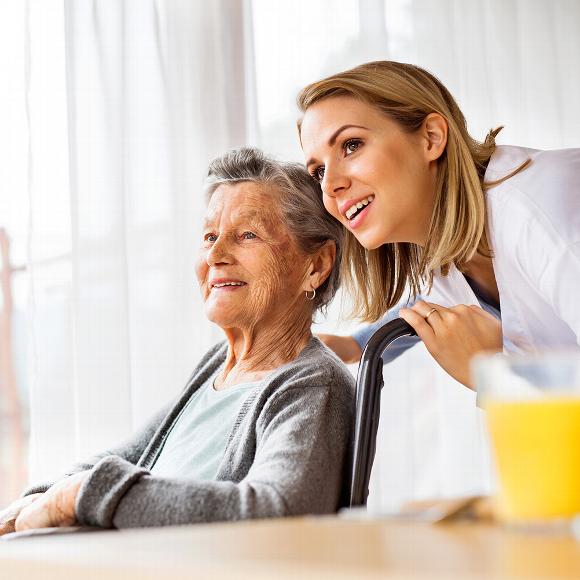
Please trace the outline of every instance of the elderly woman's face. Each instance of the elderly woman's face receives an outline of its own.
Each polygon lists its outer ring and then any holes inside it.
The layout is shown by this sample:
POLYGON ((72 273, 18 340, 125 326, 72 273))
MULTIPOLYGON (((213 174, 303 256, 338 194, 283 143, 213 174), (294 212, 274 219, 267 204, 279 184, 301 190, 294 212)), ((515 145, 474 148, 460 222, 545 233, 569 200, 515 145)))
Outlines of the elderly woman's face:
POLYGON ((264 186, 250 182, 220 185, 214 193, 207 207, 203 237, 203 244, 200 250, 196 271, 208 318, 223 328, 233 327, 242 328, 264 325, 277 319, 304 298, 301 285, 306 273, 306 258, 298 249, 282 221, 275 201, 276 197, 268 194, 264 186))

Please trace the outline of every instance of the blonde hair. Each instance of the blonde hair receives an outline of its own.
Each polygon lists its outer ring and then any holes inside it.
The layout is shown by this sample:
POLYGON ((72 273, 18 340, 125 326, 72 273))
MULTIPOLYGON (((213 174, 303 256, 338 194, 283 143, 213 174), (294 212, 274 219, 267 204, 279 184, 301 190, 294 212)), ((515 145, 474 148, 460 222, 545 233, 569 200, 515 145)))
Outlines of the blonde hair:
MULTIPOLYGON (((341 270, 345 285, 353 297, 353 315, 367 322, 375 321, 400 301, 407 287, 416 296, 424 282, 431 286, 434 269, 440 268, 442 275, 446 275, 453 263, 460 271, 476 252, 491 257, 486 228, 486 211, 484 190, 497 183, 483 185, 483 178, 487 164, 496 147, 495 138, 502 127, 490 131, 483 142, 473 139, 468 132, 464 115, 448 90, 434 75, 417 66, 390 61, 375 61, 331 76, 307 86, 298 95, 297 103, 302 112, 323 99, 340 96, 351 96, 377 108, 410 133, 419 129, 427 115, 435 112, 444 117, 448 125, 448 137, 445 149, 438 161, 438 167, 434 208, 424 247, 409 243, 389 243, 370 251, 361 246, 350 231, 345 236, 341 270)), ((527 163, 515 170, 520 171, 527 163)))

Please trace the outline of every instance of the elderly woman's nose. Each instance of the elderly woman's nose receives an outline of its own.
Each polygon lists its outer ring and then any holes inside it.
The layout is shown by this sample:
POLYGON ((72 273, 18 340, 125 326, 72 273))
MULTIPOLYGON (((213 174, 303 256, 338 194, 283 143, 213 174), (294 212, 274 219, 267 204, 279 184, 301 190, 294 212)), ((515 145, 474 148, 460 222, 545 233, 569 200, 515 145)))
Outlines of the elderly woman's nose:
POLYGON ((207 254, 207 261, 208 265, 211 265, 219 263, 228 263, 232 261, 230 242, 227 236, 220 235, 210 248, 207 254))

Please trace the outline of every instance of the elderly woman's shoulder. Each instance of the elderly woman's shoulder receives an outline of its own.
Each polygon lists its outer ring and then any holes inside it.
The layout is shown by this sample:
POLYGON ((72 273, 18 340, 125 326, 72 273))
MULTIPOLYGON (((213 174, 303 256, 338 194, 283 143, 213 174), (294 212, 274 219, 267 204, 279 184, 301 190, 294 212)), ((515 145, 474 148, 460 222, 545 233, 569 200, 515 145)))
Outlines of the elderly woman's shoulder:
POLYGON ((338 357, 334 351, 329 348, 317 337, 313 337, 309 345, 312 350, 311 351, 312 360, 323 364, 333 370, 337 373, 343 375, 348 376, 350 381, 354 382, 354 377, 343 361, 338 357))
MULTIPOLYGON (((317 338, 313 337, 307 345, 297 357, 269 374, 263 383, 264 390, 271 393, 286 388, 318 388, 332 390, 340 394, 354 395, 356 380, 346 365, 328 348, 317 338)), ((227 351, 227 343, 222 341, 212 347, 207 353, 193 373, 194 376, 207 375, 214 371, 225 359, 227 351)))
POLYGON ((343 362, 317 338, 313 337, 309 343, 296 359, 285 365, 271 375, 271 379, 279 385, 283 383, 290 386, 309 388, 322 388, 334 390, 341 392, 354 393, 355 380, 352 374, 343 362))

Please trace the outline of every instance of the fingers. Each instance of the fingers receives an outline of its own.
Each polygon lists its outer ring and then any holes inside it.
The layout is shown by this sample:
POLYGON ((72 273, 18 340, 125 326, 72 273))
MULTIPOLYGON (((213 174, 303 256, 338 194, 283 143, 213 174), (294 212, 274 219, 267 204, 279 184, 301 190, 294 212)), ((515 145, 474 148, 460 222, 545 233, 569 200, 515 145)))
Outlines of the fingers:
POLYGON ((427 349, 442 368, 458 381, 471 388, 469 369, 469 363, 473 356, 479 352, 501 350, 502 341, 500 321, 477 306, 459 305, 448 308, 433 303, 418 301, 412 308, 401 309, 400 314, 415 330, 424 343, 427 349))
POLYGON ((448 308, 438 304, 424 301, 417 301, 411 308, 426 320, 436 332, 441 326, 441 322, 445 322, 449 324, 455 317, 454 315, 467 316, 474 314, 486 318, 487 320, 496 321, 495 317, 481 308, 481 306, 460 304, 453 307, 448 308))
POLYGON ((417 301, 411 308, 427 321, 430 324, 434 323, 437 324, 437 321, 440 320, 445 313, 448 309, 438 304, 424 301, 417 301))
POLYGON ((5 518, 7 519, 3 519, 0 523, 0 536, 10 533, 13 533, 15 530, 15 518, 5 518))
MULTIPOLYGON (((19 510, 16 506, 16 502, 13 503, 6 508, 0 512, 0 531, 4 525, 8 525, 9 522, 14 520, 19 510)), ((6 533, 8 532, 3 532, 6 533)))
POLYGON ((39 528, 52 527, 53 523, 50 517, 50 510, 45 501, 41 500, 30 505, 22 510, 17 517, 15 524, 15 530, 20 531, 39 528))
POLYGON ((59 496, 49 492, 42 496, 39 500, 29 504, 21 510, 16 519, 15 526, 16 531, 20 531, 62 525, 66 525, 59 521, 59 496))
MULTIPOLYGON (((430 323, 432 317, 436 315, 436 311, 432 313, 428 320, 425 320, 425 316, 419 313, 416 308, 404 308, 400 310, 399 314, 407 323, 411 325, 423 342, 428 346, 435 338, 435 332, 430 323)), ((427 308, 428 313, 431 308, 427 308)))
POLYGON ((19 499, 13 502, 6 508, 0 512, 0 536, 6 534, 11 533, 15 531, 15 523, 18 516, 23 509, 39 498, 43 494, 39 493, 37 494, 32 494, 19 499))
POLYGON ((48 490, 41 498, 22 510, 15 522, 16 531, 46 527, 70 526, 76 523, 75 503, 81 485, 90 472, 86 471, 65 478, 48 490))
POLYGON ((440 305, 424 301, 418 301, 410 308, 401 309, 400 313, 402 317, 409 316, 409 311, 418 315, 419 318, 415 317, 411 314, 410 317, 413 321, 429 335, 429 331, 427 327, 430 327, 432 331, 437 332, 437 327, 441 320, 446 308, 440 305))

